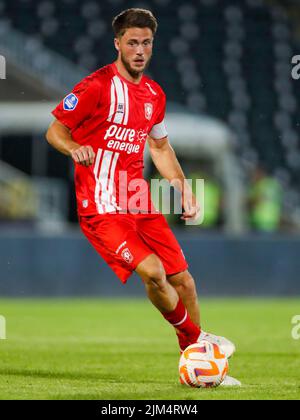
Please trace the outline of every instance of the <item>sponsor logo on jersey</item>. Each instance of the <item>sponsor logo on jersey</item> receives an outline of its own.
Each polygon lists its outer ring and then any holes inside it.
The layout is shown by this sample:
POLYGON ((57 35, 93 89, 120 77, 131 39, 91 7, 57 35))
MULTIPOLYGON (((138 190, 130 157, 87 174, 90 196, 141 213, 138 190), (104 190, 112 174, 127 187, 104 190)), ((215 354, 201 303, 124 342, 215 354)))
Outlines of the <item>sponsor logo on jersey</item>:
POLYGON ((78 103, 78 99, 76 95, 72 93, 71 93, 64 98, 63 102, 63 106, 64 110, 69 111, 73 111, 76 107, 78 103))
POLYGON ((135 153, 139 153, 141 149, 141 144, 135 144, 135 142, 143 143, 146 141, 148 134, 144 129, 136 130, 130 128, 122 127, 115 125, 111 125, 106 131, 104 138, 107 142, 107 147, 110 149, 122 151, 128 154, 135 153))
POLYGON ((146 132, 142 129, 140 129, 137 133, 137 140, 142 143, 142 142, 146 141, 147 137, 148 137, 148 133, 146 132))
POLYGON ((144 104, 145 112, 145 117, 147 120, 151 120, 153 112, 153 105, 150 103, 146 103, 144 104))
POLYGON ((123 259, 124 259, 126 263, 131 264, 133 261, 133 257, 129 249, 127 248, 126 248, 122 251, 121 255, 123 259))
POLYGON ((133 129, 121 127, 117 125, 111 125, 106 131, 104 138, 104 140, 106 140, 110 138, 114 138, 117 140, 127 141, 132 142, 135 140, 136 131, 133 129))

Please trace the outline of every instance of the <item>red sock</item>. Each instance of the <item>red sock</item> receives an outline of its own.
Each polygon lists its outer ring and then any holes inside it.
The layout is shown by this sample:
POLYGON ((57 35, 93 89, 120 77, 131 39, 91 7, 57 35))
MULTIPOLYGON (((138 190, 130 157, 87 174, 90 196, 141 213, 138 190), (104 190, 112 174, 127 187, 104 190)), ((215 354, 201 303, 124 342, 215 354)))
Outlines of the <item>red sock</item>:
POLYGON ((194 324, 181 300, 179 299, 178 303, 174 311, 166 313, 162 313, 165 319, 178 330, 180 331, 180 337, 183 333, 183 335, 187 339, 188 345, 196 342, 202 330, 195 324, 194 324))

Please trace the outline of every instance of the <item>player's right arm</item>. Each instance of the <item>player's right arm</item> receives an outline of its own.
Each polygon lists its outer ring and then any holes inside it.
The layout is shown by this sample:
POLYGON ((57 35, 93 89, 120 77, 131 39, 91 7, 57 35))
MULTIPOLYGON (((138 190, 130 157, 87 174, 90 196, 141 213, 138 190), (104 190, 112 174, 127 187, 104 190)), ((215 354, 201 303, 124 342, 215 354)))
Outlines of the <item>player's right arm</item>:
POLYGON ((91 146, 82 146, 75 142, 73 140, 69 129, 56 119, 50 125, 47 131, 46 136, 48 143, 60 152, 66 155, 71 157, 75 162, 84 166, 89 166, 93 164, 95 159, 95 154, 91 146))
POLYGON ((101 87, 96 79, 89 76, 81 81, 73 88, 72 92, 65 96, 52 112, 55 119, 50 125, 46 134, 47 141, 56 149, 60 152, 70 157, 78 164, 85 166, 89 166, 93 164, 95 159, 95 154, 91 145, 83 145, 79 139, 75 142, 72 134, 78 127, 93 117, 100 98, 101 87))

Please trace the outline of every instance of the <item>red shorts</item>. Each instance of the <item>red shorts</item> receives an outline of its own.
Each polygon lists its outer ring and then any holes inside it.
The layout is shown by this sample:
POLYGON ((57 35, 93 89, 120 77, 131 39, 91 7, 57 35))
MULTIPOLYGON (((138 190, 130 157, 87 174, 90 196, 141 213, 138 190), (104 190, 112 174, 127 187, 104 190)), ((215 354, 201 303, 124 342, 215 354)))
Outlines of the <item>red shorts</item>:
POLYGON ((181 248, 178 242, 170 228, 165 218, 162 214, 107 214, 88 217, 84 216, 79 217, 81 229, 89 241, 116 274, 124 284, 141 261, 151 254, 156 254, 162 262, 167 275, 175 274, 186 270, 188 266, 181 248))

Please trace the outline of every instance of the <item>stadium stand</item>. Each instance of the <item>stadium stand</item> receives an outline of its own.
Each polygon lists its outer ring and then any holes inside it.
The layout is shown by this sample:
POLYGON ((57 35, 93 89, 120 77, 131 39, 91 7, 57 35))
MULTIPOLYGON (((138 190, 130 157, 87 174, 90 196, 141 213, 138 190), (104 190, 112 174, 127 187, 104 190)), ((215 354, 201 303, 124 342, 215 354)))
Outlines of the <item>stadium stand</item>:
MULTIPOLYGON (((299 46, 295 36, 287 2, 269 2, 261 0, 151 0, 133 3, 123 0, 82 1, 76 0, 22 0, 15 2, 0 0, 0 19, 9 23, 15 28, 77 64, 92 71, 113 60, 115 56, 110 25, 112 17, 124 8, 136 6, 151 9, 160 20, 155 54, 150 69, 150 75, 162 85, 167 93, 169 101, 183 105, 193 112, 209 114, 227 122, 236 134, 235 149, 246 174, 250 173, 259 163, 280 181, 285 190, 285 212, 292 215, 295 221, 299 222, 300 194, 299 182, 300 156, 299 137, 300 83, 291 78, 291 59, 299 46)), ((50 159, 61 159, 50 152, 50 159)))

